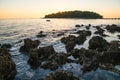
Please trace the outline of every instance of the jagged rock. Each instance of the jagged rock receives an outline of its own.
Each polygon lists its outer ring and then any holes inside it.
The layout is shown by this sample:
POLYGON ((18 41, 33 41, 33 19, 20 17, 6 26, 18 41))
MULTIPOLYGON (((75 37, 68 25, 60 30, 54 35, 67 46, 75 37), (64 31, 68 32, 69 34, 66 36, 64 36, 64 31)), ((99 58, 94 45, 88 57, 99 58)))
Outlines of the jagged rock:
POLYGON ((4 48, 9 49, 13 46, 10 44, 6 43, 2 45, 1 44, 1 48, 4 48))
POLYGON ((12 61, 11 56, 8 52, 6 48, 0 48, 0 80, 12 80, 16 74, 17 72, 15 63, 12 61))
POLYGON ((107 25, 106 28, 109 32, 113 33, 116 32, 120 32, 120 27, 116 26, 118 25, 113 24, 111 25, 107 25))
POLYGON ((29 52, 31 48, 37 48, 40 43, 40 41, 38 40, 31 41, 33 40, 26 38, 28 39, 24 39, 24 45, 20 47, 20 52, 29 52))
POLYGON ((109 44, 106 40, 101 37, 97 36, 94 37, 93 36, 91 40, 90 38, 89 45, 89 49, 100 49, 104 50, 105 47, 109 45, 109 44))
POLYGON ((79 80, 79 78, 73 76, 73 74, 69 72, 61 70, 58 70, 58 71, 48 74, 47 75, 45 78, 46 79, 38 79, 41 80, 79 80))

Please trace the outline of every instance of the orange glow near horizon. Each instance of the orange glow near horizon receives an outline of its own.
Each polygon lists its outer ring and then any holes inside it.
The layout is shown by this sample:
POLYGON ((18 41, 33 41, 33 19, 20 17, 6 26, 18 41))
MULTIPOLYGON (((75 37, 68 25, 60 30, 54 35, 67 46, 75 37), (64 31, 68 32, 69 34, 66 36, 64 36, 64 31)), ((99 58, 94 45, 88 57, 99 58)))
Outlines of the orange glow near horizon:
POLYGON ((59 12, 60 11, 71 11, 75 10, 88 11, 93 11, 98 13, 102 15, 103 15, 104 18, 120 18, 120 4, 119 6, 120 0, 104 0, 106 1, 100 0, 75 0, 77 1, 73 0, 59 0, 61 1, 53 0, 43 0, 45 1, 41 0, 0 0, 0 18, 43 18, 46 14, 59 12))

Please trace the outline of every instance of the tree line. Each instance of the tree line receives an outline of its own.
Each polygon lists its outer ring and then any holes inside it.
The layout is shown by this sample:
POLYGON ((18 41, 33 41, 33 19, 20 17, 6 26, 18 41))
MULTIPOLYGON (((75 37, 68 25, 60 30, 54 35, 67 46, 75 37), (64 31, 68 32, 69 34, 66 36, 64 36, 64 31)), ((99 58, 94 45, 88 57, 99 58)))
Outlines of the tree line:
POLYGON ((103 17, 103 16, 95 12, 85 11, 79 11, 75 10, 77 11, 67 11, 54 13, 46 15, 45 14, 45 18, 75 18, 88 19, 102 19, 103 17))

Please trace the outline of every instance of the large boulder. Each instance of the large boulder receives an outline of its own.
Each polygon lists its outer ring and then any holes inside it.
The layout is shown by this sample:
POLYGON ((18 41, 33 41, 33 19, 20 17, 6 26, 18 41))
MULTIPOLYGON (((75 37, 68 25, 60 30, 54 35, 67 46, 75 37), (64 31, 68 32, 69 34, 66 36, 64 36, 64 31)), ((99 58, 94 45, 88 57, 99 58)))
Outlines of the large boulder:
POLYGON ((111 25, 107 25, 106 28, 109 32, 113 33, 116 32, 120 32, 120 27, 116 26, 118 25, 113 24, 111 25))
POLYGON ((7 49, 3 48, 0 48, 0 80, 12 80, 16 74, 17 72, 15 63, 12 61, 11 56, 8 52, 7 49))
POLYGON ((49 74, 44 78, 46 79, 38 79, 41 80, 78 80, 80 79, 72 75, 74 74, 71 73, 66 71, 60 70, 57 71, 49 74))
POLYGON ((37 48, 40 43, 40 41, 38 40, 34 40, 34 41, 28 38, 26 39, 24 39, 24 45, 20 47, 20 52, 29 52, 31 48, 32 49, 33 48, 37 48))
POLYGON ((104 50, 109 44, 106 40, 101 37, 97 36, 94 36, 94 38, 93 36, 91 40, 90 38, 89 45, 89 49, 99 49, 104 50))

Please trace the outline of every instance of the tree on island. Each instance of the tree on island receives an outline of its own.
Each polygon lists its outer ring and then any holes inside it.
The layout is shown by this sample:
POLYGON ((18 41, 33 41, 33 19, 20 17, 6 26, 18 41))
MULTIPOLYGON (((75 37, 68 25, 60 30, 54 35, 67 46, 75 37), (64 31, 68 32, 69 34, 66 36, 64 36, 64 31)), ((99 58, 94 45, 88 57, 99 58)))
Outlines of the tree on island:
POLYGON ((88 19, 102 19, 103 17, 103 16, 95 12, 85 11, 81 11, 75 10, 77 11, 67 11, 54 13, 46 15, 45 14, 45 18, 75 18, 88 19))

